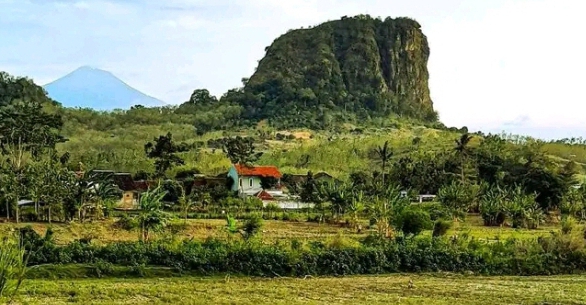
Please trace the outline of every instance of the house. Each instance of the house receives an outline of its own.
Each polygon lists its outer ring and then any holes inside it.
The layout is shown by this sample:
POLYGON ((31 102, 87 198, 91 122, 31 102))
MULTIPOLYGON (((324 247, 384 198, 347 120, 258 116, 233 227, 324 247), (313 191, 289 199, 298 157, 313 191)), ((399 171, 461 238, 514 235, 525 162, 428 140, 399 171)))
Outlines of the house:
POLYGON ((122 197, 119 204, 118 208, 127 209, 135 209, 138 205, 139 193, 135 186, 135 184, 131 174, 129 173, 114 173, 113 178, 114 182, 122 192, 122 197))
POLYGON ((282 176, 277 167, 273 166, 249 166, 241 164, 233 164, 228 172, 227 176, 235 182, 232 185, 232 191, 236 192, 241 196, 253 196, 263 190, 262 183, 263 178, 272 178, 276 180, 277 189, 265 190, 272 196, 283 192, 280 189, 280 180, 282 176))

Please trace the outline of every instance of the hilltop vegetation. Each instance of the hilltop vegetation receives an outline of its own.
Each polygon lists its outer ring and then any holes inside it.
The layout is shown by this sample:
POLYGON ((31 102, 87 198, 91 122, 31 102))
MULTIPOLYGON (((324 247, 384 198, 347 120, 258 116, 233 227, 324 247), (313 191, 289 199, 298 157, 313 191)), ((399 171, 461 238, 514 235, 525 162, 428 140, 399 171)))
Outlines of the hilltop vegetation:
POLYGON ((266 55, 260 62, 256 71, 245 84, 241 99, 236 99, 244 108, 243 117, 247 119, 266 119, 279 126, 288 127, 306 126, 311 127, 327 126, 330 121, 346 121, 350 119, 365 120, 375 117, 386 118, 393 114, 435 122, 437 118, 429 93, 427 63, 429 52, 427 40, 416 21, 406 18, 380 20, 362 15, 324 23, 313 28, 290 31, 278 38, 266 50, 266 55))

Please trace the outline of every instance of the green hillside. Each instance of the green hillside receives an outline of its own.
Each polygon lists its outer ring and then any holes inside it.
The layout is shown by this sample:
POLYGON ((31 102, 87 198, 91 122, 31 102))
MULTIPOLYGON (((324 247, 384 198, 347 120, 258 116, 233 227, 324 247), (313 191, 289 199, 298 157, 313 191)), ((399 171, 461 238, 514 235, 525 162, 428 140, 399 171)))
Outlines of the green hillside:
POLYGON ((278 38, 266 49, 266 55, 259 63, 257 70, 246 83, 244 92, 255 97, 242 100, 245 117, 273 120, 288 120, 290 125, 298 125, 301 121, 294 121, 294 116, 309 117, 326 113, 349 114, 362 119, 373 117, 388 117, 392 113, 432 121, 438 119, 429 96, 427 62, 429 55, 429 46, 420 26, 416 21, 406 18, 380 20, 363 15, 324 23, 313 28, 294 30, 278 38))

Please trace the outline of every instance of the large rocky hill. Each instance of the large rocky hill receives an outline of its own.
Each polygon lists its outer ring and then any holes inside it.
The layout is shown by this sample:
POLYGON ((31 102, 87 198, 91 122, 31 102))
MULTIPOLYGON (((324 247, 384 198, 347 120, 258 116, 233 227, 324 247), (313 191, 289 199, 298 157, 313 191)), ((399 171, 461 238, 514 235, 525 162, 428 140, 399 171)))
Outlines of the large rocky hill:
MULTIPOLYGON (((292 30, 276 39, 266 50, 266 55, 260 62, 255 73, 247 80, 237 102, 244 107, 244 117, 250 119, 289 120, 304 120, 308 117, 316 117, 317 121, 332 120, 332 114, 361 118, 386 116, 394 114, 430 121, 438 120, 429 92, 427 63, 430 52, 426 36, 422 32, 420 24, 411 19, 403 18, 381 20, 362 15, 354 17, 344 17, 340 20, 326 22, 313 28, 292 30)), ((292 123, 286 125, 307 125, 292 123)))

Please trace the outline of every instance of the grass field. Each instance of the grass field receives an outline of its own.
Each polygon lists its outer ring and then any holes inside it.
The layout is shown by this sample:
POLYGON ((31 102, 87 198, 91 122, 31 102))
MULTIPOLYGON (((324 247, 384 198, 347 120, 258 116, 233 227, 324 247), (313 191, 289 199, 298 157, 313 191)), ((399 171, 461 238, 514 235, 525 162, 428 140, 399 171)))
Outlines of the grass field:
POLYGON ((72 281, 68 280, 33 280, 25 282, 24 286, 15 299, 16 304, 230 304, 433 304, 586 304, 586 276, 526 277, 483 277, 456 275, 393 275, 387 276, 293 279, 288 278, 276 279, 241 278, 196 278, 192 277, 155 279, 88 279, 72 281), (409 280, 413 281, 413 287, 409 288, 409 280))
MULTIPOLYGON (((94 242, 103 243, 122 241, 138 241, 138 233, 134 231, 128 231, 115 227, 114 220, 105 220, 83 223, 72 223, 68 224, 58 223, 49 224, 45 223, 8 223, 0 224, 0 236, 18 227, 30 225, 43 236, 49 227, 53 230, 55 241, 59 244, 64 244, 82 238, 91 238, 94 242)), ((321 224, 310 222, 293 222, 268 220, 263 222, 261 237, 264 241, 271 242, 278 240, 296 239, 301 240, 327 240, 342 235, 347 238, 354 239, 365 237, 370 233, 366 230, 359 234, 352 229, 341 225, 321 224)), ((553 231, 559 231, 559 225, 549 223, 542 226, 538 230, 516 229, 508 227, 483 227, 481 218, 475 215, 467 216, 466 222, 456 222, 447 235, 458 235, 467 234, 472 237, 485 240, 516 238, 525 239, 546 235, 553 231)), ((226 237, 224 228, 226 224, 226 220, 194 220, 190 219, 183 230, 174 234, 169 232, 159 233, 158 238, 171 238, 203 240, 210 237, 221 238, 226 237)), ((432 234, 428 230, 422 234, 432 234)), ((178 224, 184 221, 178 219, 178 224)))

